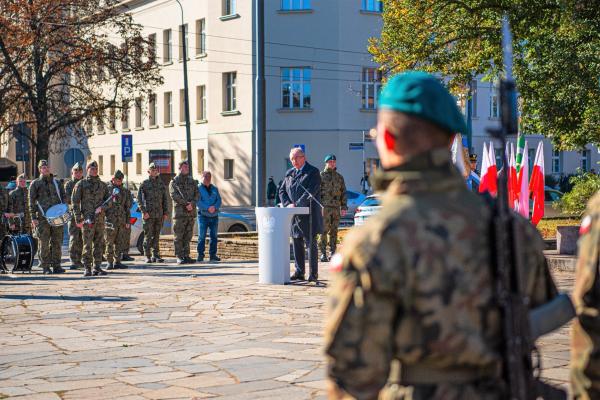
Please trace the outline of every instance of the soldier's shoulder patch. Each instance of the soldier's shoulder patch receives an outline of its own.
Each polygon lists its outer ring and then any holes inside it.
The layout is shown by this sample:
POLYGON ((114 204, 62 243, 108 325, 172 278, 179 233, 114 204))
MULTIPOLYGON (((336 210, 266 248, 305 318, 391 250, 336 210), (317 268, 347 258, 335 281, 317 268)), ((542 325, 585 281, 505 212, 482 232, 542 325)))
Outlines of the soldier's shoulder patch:
POLYGON ((587 215, 582 221, 579 232, 580 236, 581 235, 587 234, 591 229, 592 223, 592 217, 589 215, 587 215))

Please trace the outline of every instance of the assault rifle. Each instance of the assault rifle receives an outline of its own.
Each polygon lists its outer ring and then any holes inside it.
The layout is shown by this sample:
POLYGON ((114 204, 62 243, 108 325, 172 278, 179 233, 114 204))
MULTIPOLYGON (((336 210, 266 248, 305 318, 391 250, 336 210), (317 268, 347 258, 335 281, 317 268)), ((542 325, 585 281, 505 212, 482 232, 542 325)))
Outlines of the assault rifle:
MULTIPOLYGON (((574 316, 574 309, 567 295, 562 295, 529 313, 529 300, 524 295, 525 291, 518 272, 526 270, 518 246, 524 243, 508 207, 507 180, 507 168, 503 168, 498 180, 498 197, 494 204, 491 230, 494 246, 492 253, 492 271, 496 287, 496 294, 502 313, 503 345, 503 376, 507 384, 509 399, 513 400, 556 399, 566 399, 566 393, 562 390, 545 383, 539 379, 539 360, 535 367, 532 360, 532 353, 536 352, 535 341, 537 337, 554 329, 569 321, 574 316)), ((501 80, 499 89, 500 99, 501 127, 496 129, 489 129, 490 134, 501 144, 500 149, 506 149, 506 135, 516 135, 518 131, 516 86, 512 76, 512 39, 508 19, 505 15, 503 22, 502 37, 505 77, 501 80)), ((508 165, 506 155, 503 150, 503 166, 508 165)))

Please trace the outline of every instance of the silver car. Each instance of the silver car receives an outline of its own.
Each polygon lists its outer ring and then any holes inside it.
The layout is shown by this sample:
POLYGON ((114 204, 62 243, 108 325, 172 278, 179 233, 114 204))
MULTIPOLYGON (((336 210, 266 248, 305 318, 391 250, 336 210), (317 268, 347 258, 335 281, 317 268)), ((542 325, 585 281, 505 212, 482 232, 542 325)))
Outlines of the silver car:
POLYGON ((381 203, 380 196, 376 194, 368 196, 366 198, 360 205, 356 210, 354 217, 354 225, 357 226, 363 225, 367 219, 376 213, 381 207, 381 203))

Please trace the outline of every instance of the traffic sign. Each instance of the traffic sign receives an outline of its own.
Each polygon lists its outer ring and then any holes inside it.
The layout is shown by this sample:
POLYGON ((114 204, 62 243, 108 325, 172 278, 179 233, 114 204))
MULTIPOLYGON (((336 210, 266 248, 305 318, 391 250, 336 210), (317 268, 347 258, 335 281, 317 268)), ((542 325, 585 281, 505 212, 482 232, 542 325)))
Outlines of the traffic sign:
POLYGON ((122 135, 122 162, 132 162, 133 158, 133 150, 132 135, 130 134, 124 135, 126 134, 122 135))

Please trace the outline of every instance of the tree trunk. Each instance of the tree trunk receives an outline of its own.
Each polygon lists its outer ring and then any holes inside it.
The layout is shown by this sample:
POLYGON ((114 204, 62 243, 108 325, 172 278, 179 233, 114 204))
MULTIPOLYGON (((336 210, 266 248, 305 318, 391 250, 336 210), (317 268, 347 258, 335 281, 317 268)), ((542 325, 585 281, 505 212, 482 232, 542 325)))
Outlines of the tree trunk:
POLYGON ((37 163, 40 160, 48 160, 49 154, 49 141, 50 139, 48 129, 48 122, 47 115, 42 114, 38 116, 36 125, 37 129, 36 135, 37 139, 37 144, 35 147, 35 154, 34 159, 36 163, 35 167, 37 167, 37 163))

